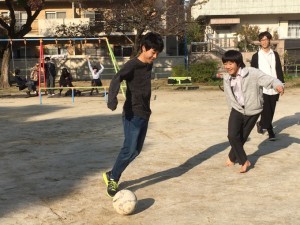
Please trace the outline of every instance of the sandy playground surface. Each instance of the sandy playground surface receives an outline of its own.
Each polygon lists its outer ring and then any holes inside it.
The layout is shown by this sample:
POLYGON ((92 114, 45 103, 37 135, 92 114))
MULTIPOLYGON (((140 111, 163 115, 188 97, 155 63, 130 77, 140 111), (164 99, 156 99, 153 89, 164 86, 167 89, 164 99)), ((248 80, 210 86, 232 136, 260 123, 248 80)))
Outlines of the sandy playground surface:
POLYGON ((259 135, 253 130, 245 147, 250 160, 254 166, 245 174, 238 173, 239 165, 229 168, 224 166, 229 149, 227 138, 227 121, 229 112, 225 100, 224 93, 218 90, 206 90, 201 88, 197 90, 187 90, 162 89, 154 90, 151 103, 153 112, 150 122, 148 133, 142 153, 127 169, 122 176, 120 187, 133 190, 139 199, 135 213, 129 216, 121 216, 114 211, 111 199, 106 196, 105 189, 101 174, 111 168, 123 142, 123 134, 120 113, 124 100, 120 94, 118 109, 112 113, 107 107, 103 97, 76 97, 73 105, 70 97, 44 98, 41 106, 38 97, 27 98, 21 97, 0 97, 0 124, 1 128, 0 145, 0 225, 18 224, 23 225, 58 225, 62 224, 91 225, 171 225, 175 224, 182 225, 236 225, 294 225, 300 222, 300 99, 300 89, 286 89, 286 93, 279 101, 274 120, 274 125, 278 140, 274 142, 267 141, 267 135, 259 135))

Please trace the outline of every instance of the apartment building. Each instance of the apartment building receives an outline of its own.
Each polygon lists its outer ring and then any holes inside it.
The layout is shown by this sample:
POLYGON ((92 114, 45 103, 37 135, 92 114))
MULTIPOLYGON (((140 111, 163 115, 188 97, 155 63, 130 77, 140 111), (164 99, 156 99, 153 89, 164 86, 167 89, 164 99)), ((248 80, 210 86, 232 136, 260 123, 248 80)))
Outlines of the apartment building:
POLYGON ((246 24, 259 27, 261 31, 269 30, 273 35, 278 37, 279 43, 283 43, 277 48, 282 55, 284 51, 287 51, 289 55, 300 56, 300 1, 296 0, 266 0, 262 1, 258 0, 204 0, 197 0, 194 2, 206 2, 200 7, 196 5, 191 9, 191 14, 194 19, 201 18, 206 18, 206 36, 207 42, 213 43, 224 49, 235 48, 238 39, 235 35, 239 27, 246 24))
MULTIPOLYGON (((39 14, 35 21, 32 24, 32 31, 26 35, 25 38, 48 37, 56 37, 56 28, 61 25, 70 26, 74 26, 78 25, 85 26, 100 26, 104 23, 102 14, 99 10, 107 9, 112 7, 112 0, 86 0, 82 1, 74 0, 46 0, 44 8, 39 14)), ((47 46, 45 49, 45 54, 53 55, 60 54, 78 55, 81 54, 90 54, 96 56, 100 55, 105 56, 109 53, 103 44, 99 46, 95 40, 93 45, 87 44, 87 48, 83 49, 80 47, 80 43, 71 43, 74 45, 74 51, 68 53, 68 44, 64 42, 59 42, 51 45, 51 42, 46 42, 47 46)), ((128 40, 122 37, 121 33, 116 31, 111 34, 111 40, 115 45, 115 52, 117 56, 130 56, 132 49, 128 40)), ((27 15, 25 11, 17 11, 16 7, 16 13, 17 24, 16 29, 24 24, 27 18, 27 15)), ((0 0, 0 10, 2 18, 8 16, 9 12, 6 7, 4 0, 0 0)), ((27 53, 27 57, 34 57, 36 54, 34 50, 29 48, 27 53)), ((21 48, 21 53, 17 52, 15 57, 22 57, 23 53, 21 48)), ((135 34, 132 30, 128 35, 131 37, 135 34)), ((99 33, 100 36, 105 34, 103 33, 99 33)))
MULTIPOLYGON (((67 26, 77 25, 88 26, 92 27, 97 26, 99 28, 104 27, 105 21, 102 13, 106 10, 111 10, 111 13, 114 14, 113 10, 115 6, 115 3, 119 1, 117 0, 46 0, 44 7, 32 25, 32 31, 24 37, 52 37, 56 36, 56 27, 63 24, 67 26)), ((123 26, 121 31, 117 29, 113 29, 109 34, 111 42, 114 46, 115 56, 130 56, 132 49, 132 43, 127 39, 135 39, 132 37, 136 34, 136 30, 126 30, 126 26, 123 26), (123 33, 125 28, 125 33, 127 37, 123 33)), ((165 40, 166 47, 165 54, 172 56, 182 55, 184 51, 182 49, 183 47, 178 38, 168 36, 165 40)), ((25 23, 27 16, 26 12, 20 8, 20 11, 16 11, 17 27, 25 23)), ((2 18, 9 15, 9 11, 6 9, 5 0, 0 0, 0 13, 2 18)), ((104 50, 99 49, 95 52, 93 52, 94 55, 105 54, 104 50)), ((64 49, 57 49, 57 53, 63 52, 67 51, 64 49)), ((106 34, 100 31, 97 35, 101 36, 105 36, 106 34)), ((50 53, 54 53, 55 49, 52 49, 50 53)), ((157 2, 163 2, 162 0, 157 2)))
MULTIPOLYGON (((103 15, 104 10, 109 10, 114 13, 113 9, 117 0, 46 0, 44 8, 40 13, 37 18, 32 24, 32 30, 24 38, 56 37, 57 26, 64 25, 68 27, 78 25, 101 28, 106 24, 103 15)), ((106 43, 97 40, 79 41, 61 41, 59 39, 55 41, 43 41, 44 45, 44 55, 67 55, 68 58, 82 57, 84 55, 90 55, 95 58, 101 57, 109 64, 109 52, 106 43)), ((115 56, 120 62, 128 59, 132 52, 132 43, 129 39, 134 40, 135 30, 129 30, 122 26, 122 33, 119 29, 114 29, 110 32, 108 37, 115 56)), ((164 67, 162 57, 174 57, 168 60, 169 65, 183 63, 184 59, 184 47, 181 41, 176 37, 165 37, 165 49, 161 54, 161 59, 158 66, 164 67)), ((27 45, 20 45, 13 48, 15 59, 23 59, 25 56, 27 59, 39 57, 39 48, 38 43, 31 43, 27 42, 27 45)), ((28 15, 20 7, 19 12, 16 4, 16 9, 17 27, 25 23, 28 15)), ((2 18, 9 15, 9 11, 6 7, 4 0, 0 0, 0 13, 2 18)), ((96 36, 108 36, 103 32, 99 32, 96 36)), ((77 71, 79 74, 83 71, 77 71)))

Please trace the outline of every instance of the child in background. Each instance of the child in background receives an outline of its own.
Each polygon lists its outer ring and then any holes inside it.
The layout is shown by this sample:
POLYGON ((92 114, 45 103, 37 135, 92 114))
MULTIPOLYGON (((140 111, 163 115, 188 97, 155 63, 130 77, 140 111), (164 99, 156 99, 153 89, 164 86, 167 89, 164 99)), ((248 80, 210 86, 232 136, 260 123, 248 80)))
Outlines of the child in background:
MULTIPOLYGON (((63 68, 62 71, 62 73, 60 77, 59 84, 60 87, 74 87, 72 83, 72 77, 70 73, 67 68, 63 68)), ((74 89, 74 96, 79 96, 81 95, 81 91, 74 89)), ((65 96, 71 96, 72 94, 72 89, 70 88, 65 94, 65 96)), ((59 95, 61 96, 61 93, 63 89, 60 89, 60 91, 59 95)))
MULTIPOLYGON (((92 86, 102 86, 102 81, 101 83, 100 74, 103 72, 104 68, 104 67, 101 63, 100 65, 101 69, 99 71, 98 67, 94 66, 91 65, 90 60, 89 61, 90 56, 86 56, 87 61, 88 63, 89 69, 92 75, 91 87, 92 86)), ((93 93, 94 88, 93 87, 90 93, 91 96, 93 93)), ((98 94, 99 92, 97 88, 94 89, 96 89, 96 93, 98 94)))

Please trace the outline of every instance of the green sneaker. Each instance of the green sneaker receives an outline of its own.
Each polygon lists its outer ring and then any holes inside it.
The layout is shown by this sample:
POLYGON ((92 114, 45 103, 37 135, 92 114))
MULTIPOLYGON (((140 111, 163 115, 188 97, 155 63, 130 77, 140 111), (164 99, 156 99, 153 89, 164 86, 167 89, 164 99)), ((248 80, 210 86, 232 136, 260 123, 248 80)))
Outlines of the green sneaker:
POLYGON ((114 197, 114 196, 118 191, 118 182, 110 178, 111 172, 104 172, 103 175, 103 179, 107 187, 107 195, 110 197, 114 197))
POLYGON ((110 178, 110 173, 112 172, 105 172, 101 175, 103 176, 104 183, 105 181, 106 186, 108 186, 108 182, 110 178))

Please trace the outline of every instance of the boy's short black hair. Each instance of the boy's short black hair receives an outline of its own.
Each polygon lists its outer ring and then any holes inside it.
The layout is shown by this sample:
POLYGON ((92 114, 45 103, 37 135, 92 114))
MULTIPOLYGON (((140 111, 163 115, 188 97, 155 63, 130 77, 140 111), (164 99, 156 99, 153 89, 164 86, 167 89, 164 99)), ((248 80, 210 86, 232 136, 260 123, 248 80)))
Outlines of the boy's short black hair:
POLYGON ((47 61, 50 61, 50 57, 45 57, 46 62, 47 61))
POLYGON ((20 69, 15 69, 15 75, 20 75, 21 71, 20 69))
POLYGON ((262 41, 260 40, 264 37, 267 37, 270 41, 272 39, 272 35, 267 31, 263 31, 265 32, 261 32, 258 36, 259 41, 262 41))
POLYGON ((162 38, 160 34, 153 32, 148 32, 148 33, 144 35, 141 41, 140 47, 144 46, 147 51, 152 48, 153 49, 156 51, 161 52, 164 48, 164 43, 162 38))
POLYGON ((245 66, 244 61, 243 63, 243 58, 242 54, 238 51, 234 50, 229 50, 227 51, 226 51, 222 57, 222 62, 224 63, 229 61, 230 62, 235 62, 239 67, 244 68, 245 66))
POLYGON ((68 74, 69 72, 69 70, 68 69, 64 67, 63 69, 62 67, 62 74, 68 74))

